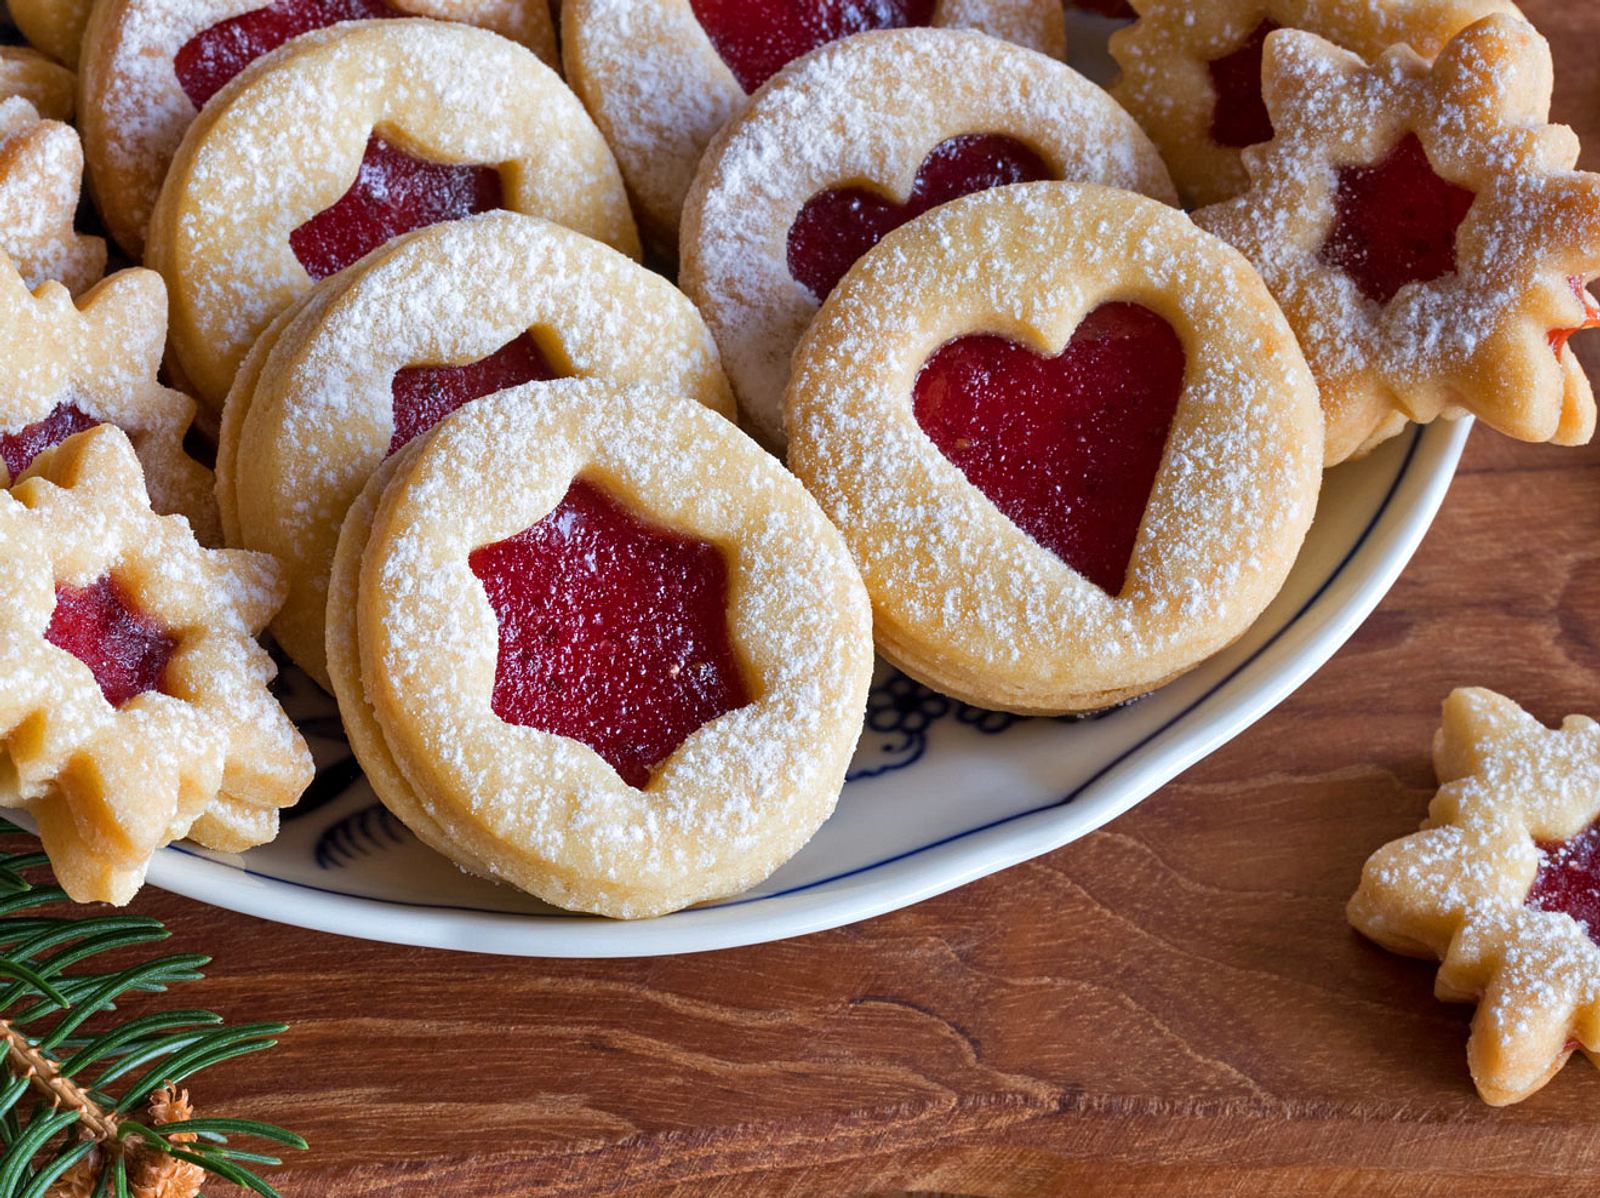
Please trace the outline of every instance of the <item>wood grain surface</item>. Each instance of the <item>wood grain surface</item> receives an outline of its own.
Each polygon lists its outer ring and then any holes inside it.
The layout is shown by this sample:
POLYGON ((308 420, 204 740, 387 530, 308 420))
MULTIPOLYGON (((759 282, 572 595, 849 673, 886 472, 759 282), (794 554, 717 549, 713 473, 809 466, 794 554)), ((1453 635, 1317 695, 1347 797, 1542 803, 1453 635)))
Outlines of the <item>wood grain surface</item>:
MULTIPOLYGON (((172 920, 176 946, 214 952, 213 978, 189 996, 239 1019, 281 1018, 294 1024, 279 1050, 221 1068, 195 1088, 202 1109, 278 1120, 309 1135, 314 1150, 280 1176, 287 1195, 324 1198, 370 1195, 854 1195, 932 1189, 973 1195, 1592 1194, 1600 1177, 1600 1072, 1577 1060, 1544 1092, 1517 1108, 1491 1111, 1473 1096, 1463 1055, 1470 1011, 1434 1001, 1431 966, 1386 955, 1349 931, 1341 911, 1369 851, 1416 826, 1432 789, 1428 747, 1444 694, 1459 683, 1499 688, 1547 720, 1600 709, 1600 451, 1519 446, 1479 429, 1439 520, 1400 584, 1349 645, 1275 714, 1104 831, 1041 859, 883 919, 793 942, 679 959, 574 963, 464 956, 351 941, 268 924, 148 890, 133 906, 172 920)), ((1525 0, 1556 46, 1559 115, 1594 141, 1586 164, 1600 169, 1600 7, 1591 0, 1525 0)), ((1577 339, 1592 372, 1600 366, 1600 334, 1577 339)))

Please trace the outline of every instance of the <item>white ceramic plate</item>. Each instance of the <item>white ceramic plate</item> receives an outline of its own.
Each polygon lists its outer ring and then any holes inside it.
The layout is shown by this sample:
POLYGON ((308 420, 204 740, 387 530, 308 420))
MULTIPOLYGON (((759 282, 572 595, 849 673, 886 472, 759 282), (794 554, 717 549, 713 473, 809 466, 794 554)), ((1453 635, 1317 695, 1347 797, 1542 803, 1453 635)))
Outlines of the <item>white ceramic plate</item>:
POLYGON ((1080 721, 1024 720, 971 708, 933 694, 885 667, 873 686, 867 726, 837 812, 803 851, 760 888, 734 899, 648 921, 621 923, 557 911, 519 893, 467 876, 419 844, 380 806, 350 759, 331 700, 295 671, 284 672, 284 701, 311 738, 321 766, 317 780, 272 845, 236 857, 176 844, 157 855, 148 876, 155 885, 208 903, 298 926, 397 943, 517 955, 607 957, 702 951, 779 939, 846 924, 900 908, 1064 845, 1117 816, 1240 732, 1289 695, 1347 639, 1388 590, 1428 528, 1447 489, 1469 429, 1463 422, 1410 431, 1365 461, 1340 467, 1328 476, 1316 522, 1284 591, 1245 638, 1207 665, 1137 703, 1080 721))

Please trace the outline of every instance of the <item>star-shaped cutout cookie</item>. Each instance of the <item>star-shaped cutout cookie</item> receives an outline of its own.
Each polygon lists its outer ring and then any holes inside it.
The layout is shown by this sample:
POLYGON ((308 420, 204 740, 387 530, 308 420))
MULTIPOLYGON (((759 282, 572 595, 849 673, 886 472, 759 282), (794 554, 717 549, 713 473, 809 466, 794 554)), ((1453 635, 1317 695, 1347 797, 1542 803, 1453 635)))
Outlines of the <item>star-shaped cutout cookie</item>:
POLYGON ((1433 749, 1440 786, 1421 831, 1385 846, 1370 858, 1347 912, 1354 927, 1393 951, 1441 960, 1436 989, 1441 1000, 1479 1003, 1468 1051, 1471 1070, 1482 1098, 1496 1106, 1520 1101, 1547 1083, 1578 1047, 1600 1065, 1600 843, 1600 793, 1600 724, 1583 716, 1571 716, 1556 730, 1545 728, 1509 699, 1484 689, 1462 689, 1450 695, 1433 749))
POLYGON ((74 900, 125 903, 142 883, 149 860, 161 846, 186 835, 210 847, 237 852, 276 836, 279 809, 296 801, 314 773, 307 746, 266 688, 277 668, 255 638, 281 604, 287 588, 276 560, 261 553, 201 548, 185 521, 151 511, 134 449, 121 429, 102 424, 44 453, 11 491, 0 495, 0 703, 0 805, 25 807, 34 817, 58 879, 74 900))
POLYGON ((1285 29, 1267 38, 1263 89, 1276 137, 1242 154, 1252 184, 1246 194, 1196 213, 1196 222, 1239 248, 1257 266, 1294 327, 1323 393, 1329 465, 1362 452, 1414 422, 1471 412, 1505 434, 1532 442, 1585 443, 1594 431, 1595 405, 1591 386, 1565 338, 1593 321, 1593 303, 1584 286, 1600 272, 1600 175, 1575 171, 1579 143, 1570 129, 1547 123, 1553 75, 1549 46, 1521 19, 1492 15, 1452 39, 1431 67, 1407 47, 1391 49, 1372 65, 1318 37, 1285 29), (1463 218, 1451 202, 1440 198, 1458 191, 1471 195, 1463 218), (1349 226, 1365 232, 1352 242, 1341 231, 1349 226))
POLYGON ((51 120, 71 121, 75 106, 75 79, 73 73, 55 63, 37 51, 27 47, 0 45, 0 101, 18 96, 28 101, 41 116, 51 120))
POLYGON ((0 257, 0 378, 0 486, 5 486, 44 449, 96 423, 113 423, 128 433, 140 457, 154 506, 159 513, 185 515, 204 545, 222 543, 211 472, 184 452, 183 441, 197 410, 192 399, 156 381, 164 345, 167 295, 159 274, 145 269, 124 270, 106 279, 75 303, 61 285, 48 281, 31 294, 16 270, 0 257))
POLYGON ((107 253, 104 239, 78 234, 74 228, 84 165, 83 151, 76 132, 62 122, 42 119, 29 100, 16 96, 0 101, 0 252, 12 258, 30 285, 57 279, 75 294, 84 290, 103 275, 107 253))

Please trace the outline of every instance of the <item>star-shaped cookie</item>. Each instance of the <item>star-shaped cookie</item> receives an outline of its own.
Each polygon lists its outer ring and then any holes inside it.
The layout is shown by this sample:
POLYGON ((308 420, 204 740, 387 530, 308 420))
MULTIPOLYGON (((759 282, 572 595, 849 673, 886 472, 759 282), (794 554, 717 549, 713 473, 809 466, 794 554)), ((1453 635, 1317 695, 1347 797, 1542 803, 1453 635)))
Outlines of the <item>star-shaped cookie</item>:
POLYGON ((42 454, 12 491, 0 495, 0 712, 0 805, 24 807, 33 815, 59 881, 76 901, 126 902, 142 883, 149 860, 159 847, 186 835, 210 847, 236 852, 276 836, 279 809, 296 801, 314 772, 307 746, 266 688, 277 668, 255 639, 281 603, 287 588, 276 560, 260 553, 202 549, 183 520, 151 511, 134 449, 121 429, 102 424, 42 454))
POLYGON ((19 95, 0 101, 0 250, 15 262, 30 285, 57 279, 77 294, 102 276, 107 254, 104 239, 78 234, 74 228, 84 165, 83 151, 75 130, 60 122, 41 118, 31 102, 19 95))
POLYGON ((1600 175, 1575 171, 1579 143, 1570 129, 1547 123, 1552 83, 1550 47, 1526 21, 1496 14, 1454 37, 1431 66, 1407 47, 1393 48, 1372 65, 1316 36, 1286 29, 1267 38, 1263 90, 1276 134, 1272 141, 1243 151, 1252 186, 1236 199, 1198 211, 1196 222, 1238 247, 1256 265, 1289 318, 1323 391, 1328 465, 1363 452, 1413 422, 1470 413, 1510 436, 1532 442, 1584 443, 1595 429, 1592 387, 1566 342, 1572 332, 1597 322, 1586 284, 1600 272, 1600 175))
POLYGON ((1440 786, 1421 831, 1387 845, 1369 859, 1347 913, 1356 929, 1393 951, 1441 960, 1435 992, 1444 1000, 1479 1003, 1468 1048, 1470 1068, 1482 1098, 1496 1106, 1517 1102, 1544 1086, 1578 1048, 1600 1065, 1600 724, 1583 716, 1569 716, 1559 729, 1547 729, 1506 697, 1481 689, 1462 689, 1449 696, 1433 750, 1440 786))

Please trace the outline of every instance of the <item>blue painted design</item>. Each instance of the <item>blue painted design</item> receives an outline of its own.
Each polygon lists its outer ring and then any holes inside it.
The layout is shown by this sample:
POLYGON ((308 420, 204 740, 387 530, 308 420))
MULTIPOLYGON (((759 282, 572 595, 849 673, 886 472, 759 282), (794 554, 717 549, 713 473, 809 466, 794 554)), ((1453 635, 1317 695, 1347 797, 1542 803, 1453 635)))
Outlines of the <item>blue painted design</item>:
POLYGON ((314 852, 315 861, 321 869, 338 868, 358 858, 406 843, 409 835, 401 822, 381 804, 373 803, 334 822, 319 836, 314 852))

